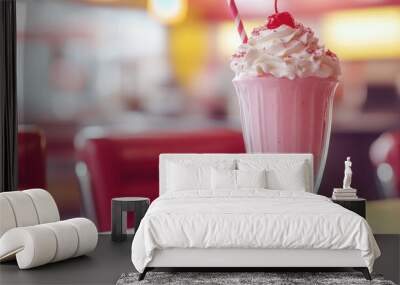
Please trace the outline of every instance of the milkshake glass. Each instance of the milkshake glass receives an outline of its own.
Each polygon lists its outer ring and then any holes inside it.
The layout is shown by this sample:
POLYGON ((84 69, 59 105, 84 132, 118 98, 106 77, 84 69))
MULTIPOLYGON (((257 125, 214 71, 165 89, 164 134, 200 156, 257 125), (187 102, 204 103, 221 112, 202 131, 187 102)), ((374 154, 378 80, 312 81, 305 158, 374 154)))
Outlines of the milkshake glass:
POLYGON ((317 190, 323 175, 330 138, 333 99, 337 85, 337 80, 310 77, 290 80, 286 78, 261 77, 259 78, 239 79, 233 80, 239 102, 241 120, 243 135, 247 152, 252 153, 312 153, 314 158, 314 168, 315 186, 317 190))
POLYGON ((339 64, 336 55, 320 46, 312 31, 300 24, 293 24, 293 26, 283 25, 273 29, 269 28, 265 25, 254 30, 248 44, 241 45, 238 52, 232 58, 232 68, 235 72, 236 76, 233 82, 238 97, 243 135, 247 153, 312 153, 313 157, 315 193, 318 190, 322 177, 328 151, 331 129, 333 99, 338 82, 337 76, 340 72, 339 64))

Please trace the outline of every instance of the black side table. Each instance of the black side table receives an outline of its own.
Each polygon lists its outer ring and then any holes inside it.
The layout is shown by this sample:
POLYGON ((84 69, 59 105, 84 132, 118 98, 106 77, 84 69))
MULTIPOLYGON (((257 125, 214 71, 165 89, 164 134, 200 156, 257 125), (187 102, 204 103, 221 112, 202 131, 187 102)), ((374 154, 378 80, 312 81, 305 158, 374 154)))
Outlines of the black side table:
POLYGON ((360 198, 356 198, 358 199, 344 200, 332 199, 333 202, 340 205, 345 208, 356 213, 364 218, 366 218, 366 199, 360 198))
POLYGON ((127 236, 126 232, 127 224, 127 212, 134 212, 135 216, 135 233, 138 228, 140 223, 140 222, 144 216, 150 204, 150 200, 148 198, 140 197, 121 197, 117 198, 113 198, 111 202, 112 212, 112 241, 122 241, 126 240, 127 236))

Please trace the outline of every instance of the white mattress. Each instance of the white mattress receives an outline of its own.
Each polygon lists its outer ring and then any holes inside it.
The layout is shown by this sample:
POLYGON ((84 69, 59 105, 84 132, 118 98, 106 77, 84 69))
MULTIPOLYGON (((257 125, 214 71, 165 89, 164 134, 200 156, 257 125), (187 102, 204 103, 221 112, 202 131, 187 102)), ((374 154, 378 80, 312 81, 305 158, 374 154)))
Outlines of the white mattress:
POLYGON ((175 248, 196 248, 200 249, 213 248, 278 249, 334 249, 359 250, 367 267, 372 271, 374 260, 379 256, 380 252, 367 223, 362 217, 335 204, 325 197, 305 192, 264 190, 243 190, 228 193, 224 192, 218 197, 211 195, 204 194, 200 197, 198 191, 185 191, 181 193, 173 192, 164 194, 153 202, 141 223, 134 238, 132 246, 132 262, 138 271, 142 272, 152 259, 156 250, 175 248))

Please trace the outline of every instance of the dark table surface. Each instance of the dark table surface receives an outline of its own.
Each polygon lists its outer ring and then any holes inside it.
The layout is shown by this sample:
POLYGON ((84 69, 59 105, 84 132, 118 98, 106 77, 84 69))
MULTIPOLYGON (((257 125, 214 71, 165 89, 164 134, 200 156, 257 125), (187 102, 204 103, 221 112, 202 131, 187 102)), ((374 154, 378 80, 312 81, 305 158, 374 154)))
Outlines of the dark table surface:
MULTIPOLYGON (((112 242, 109 234, 100 234, 98 246, 95 251, 88 255, 72 259, 27 270, 19 270, 15 261, 6 263, 0 264, 0 285, 17 284, 115 284, 122 273, 135 271, 130 258, 130 251, 132 236, 129 236, 126 241, 118 243, 112 242)), ((396 283, 400 282, 400 235, 374 235, 382 252, 382 256, 376 261, 375 265, 374 272, 383 274, 386 279, 392 280, 396 283)))

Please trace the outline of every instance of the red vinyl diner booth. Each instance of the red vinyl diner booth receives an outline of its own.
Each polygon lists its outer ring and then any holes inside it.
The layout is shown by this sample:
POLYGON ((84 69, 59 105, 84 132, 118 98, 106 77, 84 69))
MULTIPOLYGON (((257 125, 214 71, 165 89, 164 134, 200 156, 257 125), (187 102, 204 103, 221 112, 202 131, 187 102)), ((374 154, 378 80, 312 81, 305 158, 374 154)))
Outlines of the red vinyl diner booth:
POLYGON ((33 188, 41 188, 46 189, 46 143, 44 135, 38 128, 30 126, 20 126, 18 130, 18 189, 23 190, 33 188))
POLYGON ((216 129, 187 132, 170 132, 123 135, 107 135, 95 138, 87 138, 81 146, 77 148, 78 160, 76 171, 80 183, 85 213, 90 218, 97 223, 99 231, 109 231, 111 223, 111 199, 115 197, 134 196, 148 197, 151 201, 158 197, 158 162, 160 153, 244 153, 245 149, 241 132, 228 129, 216 129))

